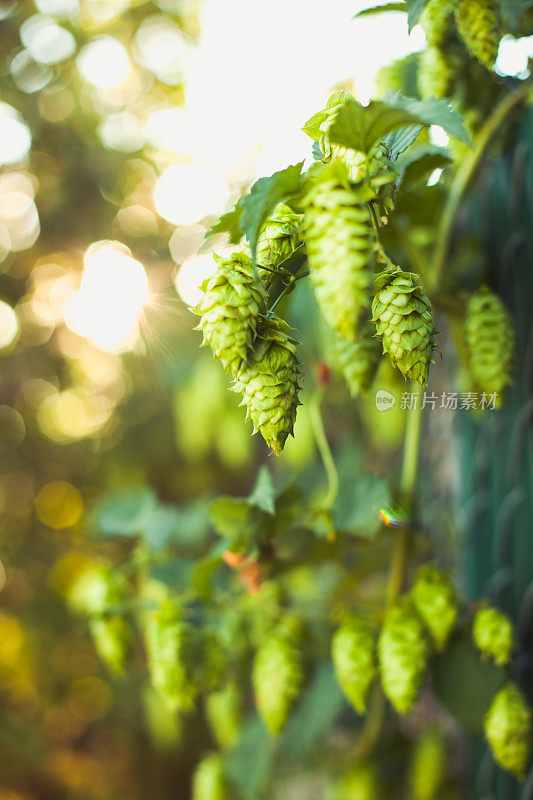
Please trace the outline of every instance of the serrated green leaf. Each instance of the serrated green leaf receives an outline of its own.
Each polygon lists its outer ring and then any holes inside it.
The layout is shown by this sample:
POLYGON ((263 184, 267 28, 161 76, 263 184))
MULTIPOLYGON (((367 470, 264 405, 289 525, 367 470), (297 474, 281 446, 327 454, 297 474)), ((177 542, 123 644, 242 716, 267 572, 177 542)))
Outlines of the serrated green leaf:
POLYGON ((399 155, 409 148, 415 142, 423 127, 419 125, 413 125, 398 129, 389 133, 385 139, 389 152, 389 157, 391 161, 396 161, 399 155))
POLYGON ((465 635, 452 641, 447 650, 435 660, 433 673, 435 692, 442 703, 461 725, 474 734, 481 734, 483 730, 483 720, 494 695, 505 679, 505 672, 491 662, 483 661, 469 638, 465 635))
POLYGON ((407 12, 408 28, 409 34, 412 29, 419 21, 420 17, 422 13, 427 0, 406 0, 406 4, 405 2, 407 12))
POLYGON ((443 168, 449 164, 452 159, 451 154, 445 149, 428 143, 413 147, 406 153, 401 156, 395 164, 400 176, 400 183, 407 186, 413 186, 427 179, 435 169, 443 168))
POLYGON ((364 153, 368 153, 374 145, 392 131, 399 128, 420 124, 418 117, 403 108, 391 106, 383 101, 372 101, 366 107, 351 97, 338 112, 328 132, 331 141, 364 153))
POLYGON ((331 663, 324 663, 319 665, 309 685, 304 692, 295 709, 291 715, 284 732, 283 743, 287 750, 296 756, 300 756, 317 744, 333 723, 346 704, 337 682, 331 663))
POLYGON ((405 2, 390 2, 368 8, 362 10, 353 15, 352 19, 354 19, 365 16, 369 16, 384 12, 399 11, 403 12, 407 11, 405 2))
POLYGON ((319 139, 323 133, 320 128, 320 127, 327 118, 328 116, 326 110, 321 110, 312 116, 305 124, 302 128, 302 131, 315 141, 319 139))
POLYGON ((459 113, 453 110, 445 99, 440 99, 432 97, 423 100, 407 97, 398 92, 390 90, 384 95, 383 102, 392 108, 404 110, 412 115, 418 123, 428 126, 433 125, 441 126, 449 135, 469 144, 470 140, 462 119, 459 113))
POLYGON ((312 153, 313 157, 316 161, 320 161, 324 159, 325 157, 317 141, 314 141, 312 147, 312 153))
POLYGON ((357 469, 349 470, 348 465, 349 454, 347 454, 341 473, 341 480, 339 494, 334 509, 334 519, 336 528, 369 539, 373 538, 381 528, 380 510, 387 507, 391 502, 391 494, 388 484, 380 476, 369 473, 358 474, 357 469))
POLYGON ((243 800, 256 800, 261 797, 266 789, 273 764, 275 741, 267 732, 264 725, 256 714, 247 718, 243 726, 240 738, 236 746, 226 757, 225 762, 226 772, 231 783, 235 786, 243 800))
POLYGON ((240 242, 243 236, 243 232, 241 228, 241 222, 242 210, 238 202, 235 207, 230 211, 222 215, 217 222, 210 227, 206 232, 204 238, 204 242, 214 234, 229 233, 229 240, 231 244, 236 244, 240 242))
POLYGON ((98 503, 92 514, 92 525, 97 533, 110 536, 129 536, 141 533, 149 514, 153 512, 157 505, 157 499, 153 491, 146 489, 128 489, 111 493, 98 503))
POLYGON ((300 177, 304 162, 302 161, 297 164, 289 166, 283 170, 276 172, 271 176, 259 179, 251 188, 250 193, 241 198, 239 204, 242 209, 241 226, 249 242, 254 260, 258 235, 262 224, 278 203, 297 193, 300 187, 300 177))
POLYGON ((230 544, 229 548, 234 552, 242 553, 248 551, 252 544, 256 542, 258 538, 268 536, 271 529, 272 520, 270 516, 258 508, 251 505, 247 499, 239 499, 226 496, 217 498, 211 503, 209 511, 214 528, 219 535, 226 538, 230 544))
POLYGON ((262 466, 259 470, 253 490, 247 501, 266 513, 273 515, 275 512, 275 487, 270 472, 266 466, 262 466))

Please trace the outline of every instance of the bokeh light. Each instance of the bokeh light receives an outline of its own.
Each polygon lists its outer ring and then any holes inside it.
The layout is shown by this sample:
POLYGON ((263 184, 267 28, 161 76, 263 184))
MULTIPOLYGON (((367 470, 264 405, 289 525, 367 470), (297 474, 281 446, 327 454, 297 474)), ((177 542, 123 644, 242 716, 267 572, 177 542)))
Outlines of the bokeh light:
POLYGON ((60 26, 52 18, 38 14, 27 19, 22 25, 20 31, 21 40, 36 61, 46 65, 59 63, 73 55, 76 50, 76 42, 72 34, 66 29, 60 26))
POLYGON ((6 165, 15 164, 23 159, 27 154, 31 146, 31 134, 29 128, 23 121, 19 114, 13 107, 6 103, 0 102, 0 127, 1 131, 0 142, 0 165, 6 165))
POLYGON ((39 492, 35 500, 36 512, 39 519, 45 525, 54 529, 60 529, 75 526, 83 516, 84 506, 80 492, 68 482, 62 481, 53 481, 44 485, 39 492))
POLYGON ((17 315, 11 306, 3 301, 0 300, 0 348, 4 348, 9 346, 13 342, 17 335, 19 330, 19 325, 17 315))
POLYGON ((174 86, 184 78, 184 65, 189 55, 190 47, 185 41, 178 25, 162 15, 155 15, 145 19, 142 23, 137 32, 134 40, 137 62, 154 73, 161 82, 174 86))
POLYGON ((154 202, 157 210, 161 217, 176 225, 185 225, 197 222, 210 214, 220 213, 229 195, 229 190, 221 174, 203 165, 185 163, 169 166, 157 181, 154 191, 154 202))
POLYGON ((111 36, 106 35, 95 38, 83 47, 78 56, 77 63, 80 74, 87 82, 98 88, 109 88, 120 85, 127 77, 131 67, 130 59, 125 48, 118 40, 111 36))

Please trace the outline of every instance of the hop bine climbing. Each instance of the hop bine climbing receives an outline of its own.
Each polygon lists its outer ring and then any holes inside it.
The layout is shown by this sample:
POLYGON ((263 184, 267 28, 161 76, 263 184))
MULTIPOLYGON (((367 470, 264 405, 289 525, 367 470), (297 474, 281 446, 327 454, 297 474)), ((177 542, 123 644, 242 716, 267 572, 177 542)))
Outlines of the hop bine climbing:
POLYGON ((343 625, 335 632, 332 642, 332 658, 338 682, 348 699, 359 714, 363 714, 366 709, 368 693, 376 673, 375 641, 367 625, 359 620, 351 620, 343 625))

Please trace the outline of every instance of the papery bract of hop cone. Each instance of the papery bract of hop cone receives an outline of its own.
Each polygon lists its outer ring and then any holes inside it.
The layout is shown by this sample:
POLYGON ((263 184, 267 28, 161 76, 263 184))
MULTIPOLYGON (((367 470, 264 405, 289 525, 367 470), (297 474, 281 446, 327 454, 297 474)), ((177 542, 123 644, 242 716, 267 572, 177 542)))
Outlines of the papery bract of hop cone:
POLYGON ((329 791, 327 796, 327 800, 378 800, 381 796, 380 791, 379 780, 376 768, 371 762, 364 761, 356 764, 347 772, 340 776, 335 782, 329 791))
POLYGON ((510 317, 501 300, 487 288, 483 288, 470 297, 467 305, 464 330, 470 370, 476 385, 483 393, 500 395, 511 380, 511 370, 513 355, 514 334, 510 317))
POLYGON ((376 666, 375 643, 371 631, 363 621, 357 620, 351 620, 340 627, 335 633, 332 640, 332 659, 337 679, 344 693, 359 714, 363 714, 366 709, 368 693, 376 673, 376 666))
MULTIPOLYGON (((299 243, 301 235, 301 215, 295 213, 285 204, 281 203, 276 206, 272 215, 266 219, 261 228, 257 242, 256 255, 256 261, 259 266, 268 267, 274 269, 289 256, 299 243)), ((258 269, 262 278, 268 279, 270 273, 265 270, 258 269)))
POLYGON ((446 764, 446 748, 444 738, 435 726, 423 732, 415 742, 409 769, 409 783, 411 790, 412 800, 436 800, 443 781, 446 764))
POLYGON ((503 666, 509 662, 514 643, 513 626, 512 621, 504 614, 495 608, 485 607, 479 609, 474 616, 472 631, 473 639, 475 644, 482 654, 490 658, 498 665, 503 666))
POLYGON ((211 753, 203 758, 197 766, 193 775, 192 784, 192 800, 227 800, 228 796, 224 775, 223 762, 222 757, 217 753, 211 753))
POLYGON ((492 69, 498 53, 500 36, 499 5, 497 0, 458 0, 456 18, 458 30, 465 44, 471 53, 488 69, 492 69))
POLYGON ((391 266, 376 276, 374 282, 374 299, 372 305, 372 319, 376 323, 377 333, 382 341, 384 352, 388 352, 392 363, 406 376, 426 386, 430 363, 433 363, 432 353, 436 346, 435 337, 437 330, 434 324, 431 303, 423 291, 419 276, 413 273, 405 272, 398 267, 391 266))
POLYGON ((125 619, 119 615, 96 617, 90 620, 89 627, 96 651, 103 662, 115 673, 123 673, 131 643, 131 631, 125 619))
POLYGON ((303 674, 300 635, 297 627, 293 630, 288 630, 283 625, 265 636, 256 653, 253 666, 252 679, 258 712, 269 732, 274 736, 280 733, 287 720, 290 711, 302 688, 303 674))
POLYGON ((416 701, 425 672, 428 654, 428 647, 422 623, 410 602, 405 598, 386 612, 378 642, 378 654, 379 666, 384 693, 398 712, 402 714, 408 712, 416 701))
POLYGON ((485 735, 490 746, 495 760, 506 770, 514 774, 519 778, 523 778, 529 761, 531 745, 531 711, 524 696, 514 683, 508 682, 495 696, 486 715, 484 723, 485 735))
POLYGON ((192 632, 189 624, 183 620, 181 609, 170 601, 164 601, 158 611, 146 613, 144 620, 144 635, 149 671, 152 684, 173 709, 188 710, 194 705, 195 689, 191 678, 192 648, 192 632))
POLYGON ((215 357, 221 361, 225 369, 234 372, 247 357, 255 336, 259 315, 265 310, 266 292, 254 269, 253 263, 245 252, 235 252, 227 259, 214 255, 217 267, 213 275, 203 283, 204 295, 194 312, 202 315, 198 328, 203 331, 204 337, 203 343, 209 343, 215 357))
POLYGON ((296 351, 296 342, 290 335, 292 329, 282 320, 271 313, 262 318, 258 326, 253 349, 237 371, 232 390, 243 395, 242 405, 247 406, 247 418, 252 420, 254 428, 253 433, 259 431, 274 453, 280 454, 287 438, 293 431, 297 408, 300 403, 297 397, 300 389, 299 381, 301 366, 296 351))
POLYGON ((343 376, 347 384, 352 397, 366 393, 372 384, 380 361, 381 349, 379 342, 376 337, 376 325, 370 321, 361 325, 361 329, 355 342, 349 341, 330 330, 327 344, 328 358, 331 367, 343 376))
POLYGON ((368 314, 374 252, 370 216, 365 202, 368 196, 352 188, 348 181, 346 167, 339 161, 325 168, 309 190, 305 200, 306 209, 305 214, 306 242, 311 279, 320 309, 330 326, 345 339, 355 340, 361 317, 368 314))
POLYGON ((228 681, 219 689, 212 692, 207 696, 205 706, 206 716, 216 743, 223 749, 230 749, 236 742, 240 733, 242 710, 242 693, 236 681, 228 681))
POLYGON ((428 44, 439 46, 444 44, 448 38, 454 34, 455 26, 453 17, 455 5, 455 1, 445 0, 428 0, 425 5, 420 18, 420 24, 424 31, 428 44))
POLYGON ((411 598, 416 610, 426 626, 438 651, 443 650, 448 641, 456 622, 458 613, 458 601, 450 577, 430 566, 423 566, 417 571, 411 591, 411 598))

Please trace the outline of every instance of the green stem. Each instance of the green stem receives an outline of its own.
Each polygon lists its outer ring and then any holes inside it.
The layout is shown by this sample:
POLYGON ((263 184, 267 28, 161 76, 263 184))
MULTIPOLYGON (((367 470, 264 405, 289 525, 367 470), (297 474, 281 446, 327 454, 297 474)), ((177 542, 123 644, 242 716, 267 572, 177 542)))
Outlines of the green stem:
POLYGON ((310 274, 308 269, 305 271, 295 276, 290 275, 290 279, 276 299, 270 309, 271 313, 275 309, 281 300, 287 293, 291 289, 295 282, 301 279, 306 277, 310 274))
POLYGON ((324 393, 323 389, 316 390, 316 392, 309 405, 312 427, 315 440, 321 457, 328 481, 328 490, 323 501, 323 507, 327 509, 331 509, 338 495, 339 487, 339 479, 338 474, 325 431, 323 421, 321 410, 321 404, 324 393))
POLYGON ((381 261, 386 264, 390 264, 392 262, 385 250, 382 243, 380 233, 380 227, 376 212, 372 202, 367 203, 369 210, 376 239, 376 249, 381 261))
POLYGON ((456 217, 465 194, 484 154, 501 125, 507 122, 512 111, 525 100, 531 90, 530 84, 524 84, 513 92, 505 96, 496 107, 479 132, 473 149, 464 159, 456 173, 452 182, 437 234, 435 253, 430 278, 430 287, 433 292, 438 286, 446 263, 456 217))

